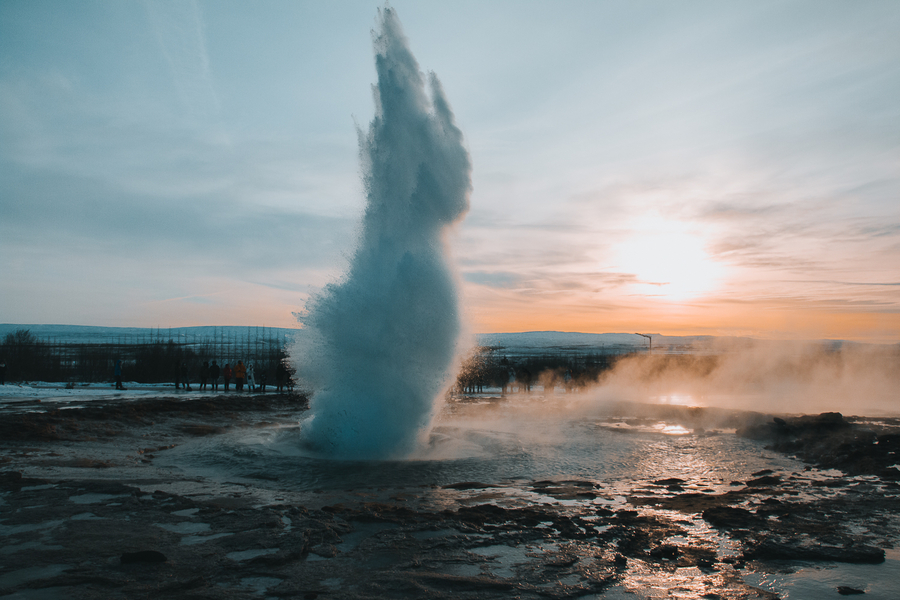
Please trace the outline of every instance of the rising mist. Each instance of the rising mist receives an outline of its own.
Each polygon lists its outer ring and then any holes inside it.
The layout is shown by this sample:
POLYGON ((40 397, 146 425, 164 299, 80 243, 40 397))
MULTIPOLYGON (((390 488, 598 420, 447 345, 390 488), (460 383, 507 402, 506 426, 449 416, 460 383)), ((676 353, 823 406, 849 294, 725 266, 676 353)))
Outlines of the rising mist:
POLYGON ((589 392, 590 397, 601 399, 620 399, 727 408, 783 414, 812 414, 834 410, 846 415, 899 416, 900 410, 900 347, 844 343, 771 341, 727 338, 718 340, 702 353, 676 355, 632 355, 617 361, 613 369, 603 374, 589 392))

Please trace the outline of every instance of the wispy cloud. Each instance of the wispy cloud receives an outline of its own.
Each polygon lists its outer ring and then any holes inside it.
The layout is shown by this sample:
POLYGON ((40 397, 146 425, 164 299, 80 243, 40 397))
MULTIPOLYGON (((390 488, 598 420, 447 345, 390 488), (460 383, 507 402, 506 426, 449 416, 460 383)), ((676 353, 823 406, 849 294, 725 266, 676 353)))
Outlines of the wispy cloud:
POLYGON ((210 121, 218 118, 220 103, 212 78, 201 10, 196 0, 143 0, 161 52, 169 66, 173 82, 190 121, 210 121))

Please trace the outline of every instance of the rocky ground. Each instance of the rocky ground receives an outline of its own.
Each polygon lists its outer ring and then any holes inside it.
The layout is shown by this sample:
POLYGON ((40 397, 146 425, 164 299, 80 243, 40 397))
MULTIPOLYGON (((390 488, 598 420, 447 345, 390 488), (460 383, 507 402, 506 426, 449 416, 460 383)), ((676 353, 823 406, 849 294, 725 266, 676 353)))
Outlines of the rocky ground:
MULTIPOLYGON (((811 466, 797 472, 761 472, 721 493, 680 478, 636 483, 621 503, 604 503, 614 493, 593 481, 532 481, 525 486, 545 501, 527 504, 509 502, 502 483, 462 482, 446 486, 335 497, 321 494, 261 496, 245 484, 212 485, 196 477, 163 472, 153 466, 156 457, 194 436, 218 435, 233 428, 295 422, 304 405, 303 397, 271 395, 188 399, 184 397, 90 404, 79 408, 42 410, 37 402, 6 413, 0 426, 0 598, 571 598, 639 591, 653 585, 675 596, 701 598, 776 598, 775 594, 746 584, 745 573, 796 568, 796 564, 850 563, 881 564, 899 538, 895 423, 860 424, 833 415, 812 419, 759 419, 743 432, 806 459, 811 466), (847 475, 814 467, 842 467, 847 475)), ((865 590, 840 585, 833 593, 849 595, 865 590)))

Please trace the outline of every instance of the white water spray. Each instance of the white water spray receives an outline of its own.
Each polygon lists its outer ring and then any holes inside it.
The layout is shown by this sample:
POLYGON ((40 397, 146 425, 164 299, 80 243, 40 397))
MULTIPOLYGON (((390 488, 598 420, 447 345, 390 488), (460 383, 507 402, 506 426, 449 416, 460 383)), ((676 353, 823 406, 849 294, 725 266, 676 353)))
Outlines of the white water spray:
POLYGON ((461 326, 455 281, 445 251, 444 231, 466 213, 471 189, 471 162, 438 79, 432 74, 426 79, 409 49, 394 9, 386 8, 379 12, 380 31, 374 35, 378 82, 374 89, 376 113, 367 133, 358 131, 367 203, 358 246, 344 277, 308 302, 292 357, 300 379, 312 392, 309 417, 302 429, 305 443, 319 453, 338 458, 379 459, 402 457, 415 449, 420 435, 427 431, 441 397, 451 383, 461 326))

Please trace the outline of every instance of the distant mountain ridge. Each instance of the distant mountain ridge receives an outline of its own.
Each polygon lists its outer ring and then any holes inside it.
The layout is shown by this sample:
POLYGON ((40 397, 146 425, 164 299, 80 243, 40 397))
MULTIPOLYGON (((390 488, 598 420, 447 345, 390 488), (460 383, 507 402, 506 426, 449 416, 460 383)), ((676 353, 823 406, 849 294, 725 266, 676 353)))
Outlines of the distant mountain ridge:
MULTIPOLYGON (((8 334, 24 328, 40 339, 57 343, 139 343, 171 340, 193 344, 217 340, 225 341, 281 339, 288 343, 298 329, 260 326, 202 326, 161 328, 113 327, 49 324, 0 324, 0 342, 8 334)), ((494 348, 497 352, 510 355, 525 355, 567 353, 587 353, 618 354, 650 349, 650 340, 636 333, 592 333, 545 331, 475 334, 475 343, 480 346, 494 348)), ((712 351, 723 346, 778 343, 772 340, 762 340, 746 337, 700 335, 692 336, 668 336, 651 332, 653 352, 666 353, 691 353, 712 351)), ((835 349, 847 344, 858 344, 839 340, 820 340, 815 342, 835 349)))
MULTIPOLYGON (((40 339, 60 343, 119 343, 174 340, 197 343, 208 339, 279 338, 289 340, 297 329, 273 327, 239 326, 198 326, 165 328, 109 327, 54 324, 0 324, 0 339, 17 330, 26 329, 40 339)), ((477 345, 495 348, 499 351, 512 353, 523 352, 629 352, 650 346, 647 338, 631 333, 589 333, 546 331, 478 334, 475 337, 477 345)), ((667 349, 706 346, 716 338, 712 336, 666 336, 659 334, 651 334, 654 348, 667 349)))

